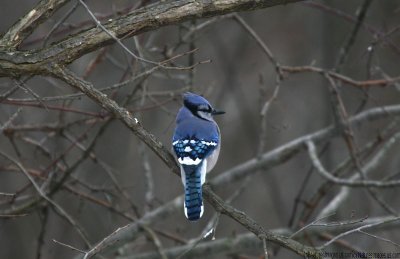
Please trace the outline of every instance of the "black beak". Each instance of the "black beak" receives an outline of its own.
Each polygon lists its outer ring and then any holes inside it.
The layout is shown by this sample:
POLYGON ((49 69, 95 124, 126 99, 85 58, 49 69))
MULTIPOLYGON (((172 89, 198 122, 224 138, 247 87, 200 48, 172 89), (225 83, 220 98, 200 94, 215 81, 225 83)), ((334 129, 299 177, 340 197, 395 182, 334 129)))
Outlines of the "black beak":
POLYGON ((225 111, 219 110, 217 110, 213 109, 211 113, 213 115, 218 115, 225 114, 225 111))

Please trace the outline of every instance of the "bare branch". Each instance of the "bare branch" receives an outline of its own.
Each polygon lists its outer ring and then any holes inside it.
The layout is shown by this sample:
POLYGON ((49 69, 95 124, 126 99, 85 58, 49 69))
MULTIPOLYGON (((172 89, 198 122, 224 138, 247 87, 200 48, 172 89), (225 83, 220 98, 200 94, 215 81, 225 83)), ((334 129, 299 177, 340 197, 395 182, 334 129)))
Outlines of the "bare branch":
POLYGON ((87 30, 67 39, 63 40, 48 47, 34 52, 17 51, 7 52, 0 52, 0 77, 33 74, 48 74, 47 69, 51 63, 56 62, 60 65, 65 65, 70 63, 87 53, 114 42, 114 38, 119 38, 131 37, 143 32, 157 29, 164 26, 180 23, 194 18, 209 17, 220 15, 233 12, 254 10, 299 1, 301 0, 264 0, 260 1, 252 0, 237 0, 233 1, 217 0, 212 2, 205 0, 183 0, 181 1, 160 1, 156 3, 134 11, 129 14, 107 22, 103 25, 106 31, 98 27, 87 30))
MULTIPOLYGON (((265 153, 260 157, 251 159, 240 164, 222 173, 209 182, 213 185, 221 185, 240 179, 252 173, 256 172, 258 168, 268 169, 283 163, 304 149, 307 141, 312 141, 317 144, 321 143, 339 134, 333 124, 330 126, 309 134, 302 136, 265 153)), ((400 105, 396 105, 392 106, 380 107, 370 109, 363 112, 350 118, 349 119, 349 124, 355 126, 367 121, 381 119, 400 114, 400 105)))
POLYGON ((62 217, 66 218, 69 223, 73 226, 83 239, 85 241, 88 246, 90 246, 90 242, 88 240, 87 236, 84 231, 74 219, 59 205, 47 196, 38 185, 32 177, 20 163, 11 157, 7 154, 1 151, 0 150, 0 155, 14 163, 23 173, 29 180, 32 184, 41 197, 53 206, 56 210, 62 217))
POLYGON ((349 179, 345 179, 339 178, 333 175, 326 170, 321 163, 317 156, 316 151, 315 144, 311 141, 305 141, 308 148, 309 154, 314 166, 321 175, 328 180, 336 184, 355 187, 375 187, 380 188, 391 187, 395 187, 400 185, 400 180, 386 181, 363 180, 357 181, 349 179))
POLYGON ((17 22, 10 28, 0 41, 0 46, 4 48, 8 48, 15 49, 21 44, 23 40, 27 38, 39 24, 43 22, 55 12, 65 4, 69 2, 69 0, 41 0, 38 4, 17 22))
POLYGON ((400 76, 392 77, 393 78, 377 79, 363 81, 359 81, 338 73, 325 70, 325 69, 312 66, 301 66, 293 67, 285 66, 281 66, 282 71, 289 73, 295 73, 312 72, 320 74, 323 76, 327 74, 334 79, 341 81, 342 83, 362 88, 374 86, 381 87, 393 85, 400 80, 400 76))
POLYGON ((272 242, 291 250, 300 255, 313 258, 322 258, 320 252, 320 251, 308 246, 306 246, 291 239, 283 236, 277 235, 265 229, 252 219, 242 212, 238 210, 227 204, 212 191, 209 185, 204 185, 203 189, 206 199, 212 204, 215 209, 223 214, 227 215, 245 227, 252 232, 262 240, 264 239, 268 241, 272 242))
POLYGON ((398 221, 400 220, 400 217, 393 217, 395 218, 391 218, 374 223, 364 225, 350 230, 342 233, 336 236, 319 248, 323 249, 331 244, 337 240, 351 234, 359 232, 363 230, 372 228, 380 225, 387 224, 398 221))

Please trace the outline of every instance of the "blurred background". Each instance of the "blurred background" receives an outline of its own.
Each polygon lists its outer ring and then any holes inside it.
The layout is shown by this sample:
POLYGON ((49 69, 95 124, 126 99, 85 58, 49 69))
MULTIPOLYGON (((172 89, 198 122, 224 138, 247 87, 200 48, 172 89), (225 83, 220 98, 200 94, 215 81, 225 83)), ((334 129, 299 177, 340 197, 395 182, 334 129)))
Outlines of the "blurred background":
MULTIPOLYGON (((129 109, 147 130, 153 134, 169 149, 175 124, 175 115, 182 103, 181 93, 189 91, 204 95, 215 107, 226 111, 225 115, 216 118, 222 133, 222 148, 217 166, 206 178, 210 180, 259 155, 277 148, 295 139, 329 126, 335 122, 330 82, 317 72, 292 73, 287 69, 278 74, 275 65, 256 41, 263 41, 281 67, 301 67, 308 66, 338 73, 357 81, 394 78, 400 74, 400 2, 395 0, 377 1, 341 1, 306 1, 254 11, 192 21, 144 33, 122 41, 127 47, 145 59, 159 61, 184 53, 172 63, 182 69, 158 69, 123 86, 105 91, 114 100, 129 109), (270 105, 267 114, 260 114, 267 101, 270 105), (251 37, 251 31, 257 34, 257 39, 251 37)), ((20 162, 44 190, 58 181, 68 172, 69 176, 51 197, 66 211, 83 230, 92 246, 117 229, 163 206, 183 193, 182 181, 124 125, 86 97, 77 95, 74 89, 55 78, 36 76, 24 79, 24 86, 0 103, 0 123, 3 133, 0 137, 0 150, 20 162)), ((232 205, 247 214, 267 229, 292 232, 317 219, 321 212, 343 189, 340 185, 328 184, 315 170, 305 148, 276 166, 252 170, 243 177, 212 187, 222 199, 232 199, 232 205)), ((2 157, 0 165, 0 258, 73 258, 80 253, 53 242, 58 241, 83 250, 88 249, 79 231, 44 201, 34 202, 39 196, 26 177, 16 165, 2 157)), ((164 249, 183 245, 200 237, 215 216, 215 210, 206 201, 204 218, 194 223, 185 219, 182 204, 148 224, 158 238, 144 231, 127 244, 104 254, 104 259, 157 251, 156 239, 164 249)), ((328 171, 333 171, 354 152, 358 154, 360 164, 365 165, 399 129, 394 115, 384 119, 367 121, 352 128, 353 150, 343 135, 327 138, 317 146, 321 161, 328 171), (365 145, 376 140, 375 146, 364 153, 365 145)), ((152 68, 151 64, 136 61, 119 44, 111 44, 85 55, 71 64, 70 69, 99 89, 109 87, 133 78, 152 68)), ((365 188, 350 188, 345 199, 324 222, 330 222, 398 215, 400 191, 395 187, 373 189, 381 203, 365 188)), ((70 1, 43 24, 22 44, 21 49, 33 50, 47 46, 94 25, 87 11, 77 1, 70 1)), ((400 85, 360 87, 337 80, 336 85, 349 118, 371 108, 398 104, 400 85)), ((342 243, 330 245, 328 251, 399 251, 399 232, 396 226, 389 229, 382 227, 373 232, 380 239, 359 233, 343 238, 342 243)), ((87 5, 100 21, 105 22, 150 4, 155 1, 87 1, 87 5)), ((1 4, 0 32, 4 33, 16 21, 37 3, 33 0, 3 0, 1 4)), ((394 144, 382 159, 381 163, 367 176, 378 180, 388 177, 395 180, 399 178, 398 144, 394 144)), ((255 241, 239 251, 227 250, 209 253, 209 258, 259 258, 263 256, 262 243, 255 241)), ((249 232, 230 218, 223 215, 217 221, 215 239, 233 238, 249 232)), ((323 244, 335 235, 332 229, 321 229, 317 234, 299 235, 297 240, 312 247, 323 244)), ((271 246, 271 258, 301 258, 287 250, 271 246)), ((2 94, 14 86, 15 80, 1 78, 0 89, 2 94)), ((342 178, 353 176, 355 166, 351 163, 342 170, 342 178)), ((206 255, 191 255, 199 259, 206 255)), ((190 258, 190 252, 182 257, 190 258)))

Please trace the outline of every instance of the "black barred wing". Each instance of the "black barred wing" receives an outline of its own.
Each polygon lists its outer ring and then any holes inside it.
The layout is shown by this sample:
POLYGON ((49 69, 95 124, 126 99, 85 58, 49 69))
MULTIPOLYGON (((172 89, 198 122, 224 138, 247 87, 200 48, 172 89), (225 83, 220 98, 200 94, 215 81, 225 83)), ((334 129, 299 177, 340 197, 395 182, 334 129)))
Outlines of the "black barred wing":
POLYGON ((193 139, 184 139, 176 140, 172 143, 175 152, 178 158, 178 163, 186 165, 197 165, 213 151, 217 147, 218 143, 215 141, 210 140, 210 141, 191 138, 193 139))

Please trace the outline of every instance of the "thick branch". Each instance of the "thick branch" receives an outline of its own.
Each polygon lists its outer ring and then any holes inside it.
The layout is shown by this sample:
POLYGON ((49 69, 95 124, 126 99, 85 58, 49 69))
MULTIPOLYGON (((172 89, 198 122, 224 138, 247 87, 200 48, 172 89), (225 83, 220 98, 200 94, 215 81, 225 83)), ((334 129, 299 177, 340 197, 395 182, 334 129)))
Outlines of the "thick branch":
POLYGON ((42 0, 31 10, 16 22, 6 33, 2 38, 0 42, 0 47, 14 49, 18 47, 22 41, 28 37, 38 25, 45 21, 49 17, 57 10, 70 0, 42 0))
MULTIPOLYGON (((248 251, 261 251, 263 246, 261 241, 252 233, 243 233, 233 237, 220 238, 202 243, 193 248, 191 244, 172 247, 164 250, 164 253, 170 258, 177 258, 191 248, 190 253, 186 253, 184 258, 200 258, 220 255, 225 254, 233 254, 248 251)), ((345 232, 354 231, 354 229, 361 228, 364 226, 380 226, 374 228, 374 231, 384 231, 389 229, 398 228, 399 222, 396 217, 373 217, 352 223, 348 221, 330 222, 318 224, 310 225, 304 230, 308 235, 317 236, 322 233, 326 233, 331 235, 345 232)), ((159 258, 159 253, 154 251, 132 255, 117 257, 117 259, 152 259, 159 258)), ((292 230, 283 228, 270 230, 271 232, 277 235, 289 235, 293 234, 292 230)))
MULTIPOLYGON (((199 244, 193 248, 191 244, 171 248, 164 251, 168 258, 178 258, 184 253, 190 250, 190 252, 185 254, 183 258, 187 259, 194 258, 206 258, 212 256, 216 256, 224 254, 231 254, 240 253, 246 251, 261 251, 262 247, 262 242, 257 239, 252 233, 245 233, 247 234, 242 234, 235 237, 222 238, 215 240, 202 243, 199 244)), ((118 257, 118 259, 156 259, 160 258, 159 253, 155 252, 149 252, 135 255, 131 255, 124 257, 118 257)))
MULTIPOLYGON (((118 118, 138 137, 152 149, 173 172, 179 175, 178 167, 175 160, 169 151, 152 135, 143 128, 136 118, 131 116, 129 112, 95 88, 89 83, 77 77, 71 72, 64 68, 58 65, 53 65, 52 70, 55 74, 54 75, 84 93, 94 101, 113 114, 118 118)), ((319 258, 319 254, 317 250, 303 245, 291 239, 273 234, 265 230, 253 220, 243 213, 236 210, 232 207, 228 205, 220 198, 208 187, 204 187, 204 193, 207 200, 219 211, 230 216, 245 227, 257 235, 269 241, 274 242, 291 250, 298 254, 319 258)), ((121 240, 131 226, 130 225, 120 229, 102 241, 86 254, 85 258, 89 258, 105 248, 117 240, 121 240)), ((137 228, 141 226, 136 224, 137 228)))
POLYGON ((294 240, 284 236, 278 235, 270 231, 266 230, 255 221, 248 216, 244 213, 236 209, 230 205, 226 203, 213 192, 208 184, 203 187, 205 197, 217 211, 227 215, 242 225, 247 229, 252 232, 262 240, 263 239, 275 243, 288 249, 298 254, 307 258, 322 258, 320 251, 312 247, 306 246, 294 240))
MULTIPOLYGON (((103 24, 106 29, 118 38, 131 37, 146 31, 154 30, 164 26, 180 23, 195 18, 201 18, 215 16, 233 12, 254 10, 288 3, 300 1, 301 0, 216 0, 212 1, 206 0, 176 0, 174 1, 160 1, 152 5, 141 8, 114 20, 111 20, 103 24)), ((106 32, 99 27, 95 27, 84 31, 50 46, 33 52, 29 51, 18 51, 8 52, 0 49, 0 77, 11 76, 19 76, 25 74, 45 74, 50 63, 54 62, 65 65, 70 63, 87 53, 91 52, 113 42, 113 38, 106 32)))

